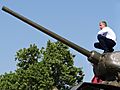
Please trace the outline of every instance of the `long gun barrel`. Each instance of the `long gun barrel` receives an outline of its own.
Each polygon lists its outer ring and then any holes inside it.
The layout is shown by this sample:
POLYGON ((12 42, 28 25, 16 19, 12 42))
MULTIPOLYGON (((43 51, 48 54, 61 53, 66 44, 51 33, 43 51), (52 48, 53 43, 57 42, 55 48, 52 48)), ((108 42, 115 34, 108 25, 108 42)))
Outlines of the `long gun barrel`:
POLYGON ((81 47, 66 39, 51 31, 36 23, 23 16, 19 14, 4 6, 3 5, 2 10, 14 16, 19 19, 32 26, 38 30, 43 32, 44 33, 45 33, 50 36, 58 40, 72 48, 81 53, 89 58, 90 57, 92 57, 95 59, 97 59, 98 61, 98 59, 101 54, 94 51, 96 55, 96 57, 94 57, 92 56, 95 56, 91 52, 81 47))

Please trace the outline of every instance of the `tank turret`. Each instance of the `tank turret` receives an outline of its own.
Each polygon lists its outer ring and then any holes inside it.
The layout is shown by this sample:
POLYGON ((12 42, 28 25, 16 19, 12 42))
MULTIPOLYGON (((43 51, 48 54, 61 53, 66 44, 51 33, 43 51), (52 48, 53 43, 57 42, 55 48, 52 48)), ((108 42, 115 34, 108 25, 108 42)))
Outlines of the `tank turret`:
POLYGON ((95 75, 106 81, 119 81, 120 79, 120 52, 118 51, 117 51, 110 53, 104 53, 102 54, 93 50, 94 51, 91 51, 87 50, 72 42, 68 40, 53 32, 34 22, 19 14, 4 6, 3 6, 2 10, 12 15, 26 23, 32 26, 38 30, 44 33, 45 33, 50 36, 60 41, 65 44, 74 49, 80 53, 84 55, 89 59, 87 60, 93 64, 93 68, 95 75))

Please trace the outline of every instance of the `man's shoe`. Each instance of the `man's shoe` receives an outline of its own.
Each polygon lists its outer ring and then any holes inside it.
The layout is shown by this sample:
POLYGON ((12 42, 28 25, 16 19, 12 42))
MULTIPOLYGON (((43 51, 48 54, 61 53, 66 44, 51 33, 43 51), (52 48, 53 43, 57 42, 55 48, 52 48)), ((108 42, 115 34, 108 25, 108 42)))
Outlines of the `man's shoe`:
POLYGON ((113 52, 114 51, 113 47, 112 49, 106 50, 105 49, 103 53, 113 52))
POLYGON ((114 51, 114 50, 113 48, 108 51, 112 52, 114 51))
POLYGON ((103 53, 108 53, 110 51, 106 50, 108 51, 104 51, 103 53))

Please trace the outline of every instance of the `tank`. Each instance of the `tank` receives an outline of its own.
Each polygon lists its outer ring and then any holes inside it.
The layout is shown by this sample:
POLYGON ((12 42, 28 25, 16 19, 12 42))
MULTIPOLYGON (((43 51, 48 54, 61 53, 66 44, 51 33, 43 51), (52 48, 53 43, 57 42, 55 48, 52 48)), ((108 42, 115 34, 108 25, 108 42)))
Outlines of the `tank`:
POLYGON ((109 53, 102 53, 102 54, 93 50, 91 51, 88 50, 68 40, 53 32, 36 23, 25 17, 19 14, 8 8, 4 6, 2 8, 3 12, 4 11, 19 19, 33 27, 42 32, 52 37, 74 49, 80 53, 86 56, 89 62, 92 63, 93 67, 94 74, 98 77, 102 79, 102 80, 106 82, 105 84, 109 84, 109 81, 111 85, 119 86, 120 88, 119 80, 120 82, 120 51, 117 51, 109 53))

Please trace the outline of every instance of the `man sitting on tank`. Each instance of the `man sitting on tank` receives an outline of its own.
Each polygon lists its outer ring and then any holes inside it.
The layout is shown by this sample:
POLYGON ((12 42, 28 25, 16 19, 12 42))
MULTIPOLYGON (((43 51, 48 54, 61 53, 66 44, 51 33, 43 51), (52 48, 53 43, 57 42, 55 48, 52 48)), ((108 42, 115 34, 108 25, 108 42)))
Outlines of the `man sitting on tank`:
POLYGON ((94 47, 100 49, 104 50, 104 53, 111 52, 115 51, 114 50, 113 48, 116 44, 116 36, 113 30, 109 27, 107 25, 106 21, 101 21, 99 24, 100 31, 98 33, 97 38, 99 42, 94 43, 94 47))

